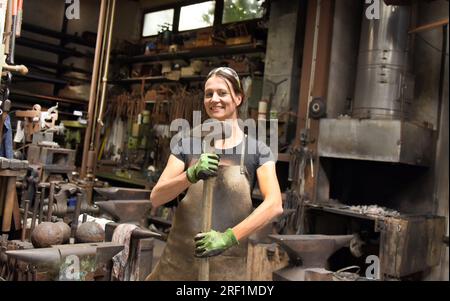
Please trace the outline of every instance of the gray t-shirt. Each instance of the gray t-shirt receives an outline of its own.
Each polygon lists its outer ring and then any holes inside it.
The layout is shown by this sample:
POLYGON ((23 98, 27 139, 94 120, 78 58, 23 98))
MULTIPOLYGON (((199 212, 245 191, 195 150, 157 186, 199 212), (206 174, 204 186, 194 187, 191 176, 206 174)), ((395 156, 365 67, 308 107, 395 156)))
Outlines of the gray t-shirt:
MULTIPOLYGON (((256 178, 256 170, 265 163, 269 161, 275 162, 276 160, 270 148, 264 142, 256 140, 253 136, 248 136, 246 140, 246 144, 244 158, 244 164, 247 171, 247 175, 251 190, 254 187, 256 178)), ((187 137, 182 139, 172 148, 171 153, 176 157, 185 163, 185 170, 197 161, 201 152, 201 142, 200 138, 187 137)), ((242 141, 237 146, 227 149, 220 149, 216 148, 215 151, 220 157, 220 161, 229 165, 240 165, 242 149, 242 141)))

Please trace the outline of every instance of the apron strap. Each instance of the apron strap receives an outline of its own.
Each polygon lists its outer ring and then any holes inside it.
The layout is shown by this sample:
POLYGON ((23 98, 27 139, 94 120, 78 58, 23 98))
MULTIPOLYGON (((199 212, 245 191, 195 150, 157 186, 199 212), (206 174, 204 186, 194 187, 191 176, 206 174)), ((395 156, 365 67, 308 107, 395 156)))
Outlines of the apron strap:
POLYGON ((242 149, 240 161, 240 172, 241 174, 245 174, 245 168, 244 163, 246 147, 247 134, 244 134, 244 138, 242 142, 242 149))

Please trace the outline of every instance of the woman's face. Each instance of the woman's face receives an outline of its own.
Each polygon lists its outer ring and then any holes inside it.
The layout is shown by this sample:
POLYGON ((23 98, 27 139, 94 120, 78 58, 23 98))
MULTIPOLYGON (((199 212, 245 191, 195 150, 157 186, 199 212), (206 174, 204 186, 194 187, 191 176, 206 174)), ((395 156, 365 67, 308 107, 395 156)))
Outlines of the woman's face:
POLYGON ((233 90, 230 82, 226 82, 226 79, 217 76, 213 76, 208 79, 205 85, 204 105, 207 113, 210 118, 214 118, 222 121, 228 119, 237 119, 237 109, 242 100, 242 95, 236 95, 233 90))

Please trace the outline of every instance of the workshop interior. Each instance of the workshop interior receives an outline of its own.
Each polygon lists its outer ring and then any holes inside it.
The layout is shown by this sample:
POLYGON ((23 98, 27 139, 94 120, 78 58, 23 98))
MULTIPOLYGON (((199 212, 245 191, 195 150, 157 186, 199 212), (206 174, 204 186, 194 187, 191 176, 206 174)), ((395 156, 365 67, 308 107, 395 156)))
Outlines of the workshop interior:
MULTIPOLYGON (((0 281, 143 281, 151 274, 164 252, 183 193, 163 206, 153 207, 150 196, 171 155, 171 141, 176 133, 170 124, 179 118, 195 124, 196 113, 203 110, 204 84, 211 69, 228 66, 237 72, 246 96, 239 118, 252 119, 261 127, 276 122, 277 152, 275 167, 281 193, 283 212, 247 241, 244 271, 227 270, 227 277, 252 281, 449 281, 449 254, 448 239, 449 193, 448 0, 65 0, 0 0, 0 112, 1 116, 0 139, 0 281)), ((256 185, 250 190, 253 209, 264 203, 264 192, 256 185)), ((208 271, 199 274, 198 280, 208 280, 208 271)))

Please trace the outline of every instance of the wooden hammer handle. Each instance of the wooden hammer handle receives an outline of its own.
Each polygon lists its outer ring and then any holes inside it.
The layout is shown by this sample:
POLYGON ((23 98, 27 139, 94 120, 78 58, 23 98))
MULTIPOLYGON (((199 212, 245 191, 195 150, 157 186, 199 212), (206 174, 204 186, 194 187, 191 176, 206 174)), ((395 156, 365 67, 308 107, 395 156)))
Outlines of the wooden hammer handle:
POLYGON ((6 197, 3 214, 2 232, 9 232, 11 228, 11 224, 14 205, 16 190, 15 192, 16 186, 16 177, 11 176, 7 178, 7 184, 6 197))
MULTIPOLYGON (((202 213, 203 219, 202 228, 202 232, 207 232, 211 230, 212 210, 213 188, 214 187, 215 177, 213 177, 204 181, 202 200, 202 213)), ((200 259, 199 274, 199 281, 209 281, 209 260, 207 257, 200 259)))

